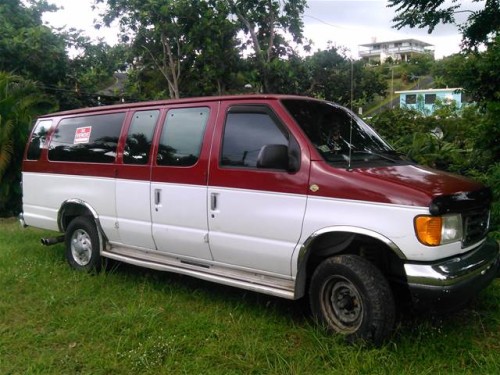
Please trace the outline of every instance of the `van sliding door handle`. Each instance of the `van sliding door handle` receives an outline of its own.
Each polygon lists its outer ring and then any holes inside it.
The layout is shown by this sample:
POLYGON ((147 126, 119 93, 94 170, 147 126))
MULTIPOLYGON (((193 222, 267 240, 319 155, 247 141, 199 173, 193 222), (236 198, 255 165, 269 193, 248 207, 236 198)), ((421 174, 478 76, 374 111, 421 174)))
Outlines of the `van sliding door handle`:
POLYGON ((161 201, 161 189, 155 189, 154 196, 154 202, 156 206, 160 205, 161 201))
POLYGON ((211 193, 211 202, 210 207, 212 211, 215 211, 217 208, 217 204, 218 194, 216 193, 211 193))

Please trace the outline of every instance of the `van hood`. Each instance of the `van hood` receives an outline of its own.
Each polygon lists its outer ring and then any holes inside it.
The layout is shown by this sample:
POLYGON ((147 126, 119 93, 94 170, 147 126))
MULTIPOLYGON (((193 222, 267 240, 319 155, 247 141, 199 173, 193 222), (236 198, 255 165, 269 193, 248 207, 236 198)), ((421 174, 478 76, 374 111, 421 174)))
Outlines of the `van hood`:
POLYGON ((492 197, 490 190, 486 188, 481 184, 468 178, 461 176, 421 166, 412 165, 381 168, 368 169, 363 172, 368 176, 372 176, 392 183, 419 191, 428 195, 430 199, 429 209, 432 214, 442 214, 484 207, 490 205, 492 197))
POLYGON ((480 189, 482 185, 468 178, 461 176, 417 165, 403 165, 405 166, 383 167, 377 168, 359 169, 358 173, 365 176, 378 179, 417 190, 429 195, 429 197, 433 197, 473 191, 480 189))
POLYGON ((483 207, 491 202, 491 192, 481 184, 465 177, 417 165, 402 165, 366 168, 357 168, 350 171, 343 169, 333 168, 325 163, 316 163, 312 164, 311 177, 311 183, 324 188, 317 191, 321 195, 341 198, 415 206, 428 207, 431 213, 438 214, 456 211, 466 208, 479 206, 483 207), (316 182, 316 175, 319 182, 325 182, 320 185, 316 182), (320 176, 328 176, 332 177, 324 179, 320 176))

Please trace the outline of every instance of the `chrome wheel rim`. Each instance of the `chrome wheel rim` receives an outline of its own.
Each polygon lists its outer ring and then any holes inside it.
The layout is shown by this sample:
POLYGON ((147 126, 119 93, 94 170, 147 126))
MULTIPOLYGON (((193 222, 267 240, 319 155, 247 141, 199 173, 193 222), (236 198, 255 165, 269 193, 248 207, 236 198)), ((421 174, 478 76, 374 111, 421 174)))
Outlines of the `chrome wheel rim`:
POLYGON ((89 234, 85 231, 81 229, 77 229, 73 234, 71 238, 71 250, 72 256, 76 263, 81 266, 85 266, 89 264, 91 259, 92 251, 92 243, 89 234))

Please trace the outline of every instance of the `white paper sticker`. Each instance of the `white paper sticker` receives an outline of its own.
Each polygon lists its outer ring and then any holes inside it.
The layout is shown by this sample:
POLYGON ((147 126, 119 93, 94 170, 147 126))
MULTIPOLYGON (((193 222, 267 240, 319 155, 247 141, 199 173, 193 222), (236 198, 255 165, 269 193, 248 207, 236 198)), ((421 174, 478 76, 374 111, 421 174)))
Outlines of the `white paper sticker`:
POLYGON ((74 140, 74 144, 89 143, 92 128, 93 127, 90 126, 86 127, 81 127, 76 129, 75 137, 74 140))

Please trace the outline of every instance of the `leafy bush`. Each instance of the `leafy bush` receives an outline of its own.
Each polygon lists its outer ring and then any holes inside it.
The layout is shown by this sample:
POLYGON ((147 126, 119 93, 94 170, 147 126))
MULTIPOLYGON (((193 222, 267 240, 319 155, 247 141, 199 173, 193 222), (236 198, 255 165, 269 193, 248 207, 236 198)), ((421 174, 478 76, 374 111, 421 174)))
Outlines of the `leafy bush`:
POLYGON ((469 176, 470 176, 488 186, 492 189, 494 201, 491 210, 491 223, 490 227, 493 232, 493 236, 500 241, 500 162, 496 162, 489 167, 485 172, 481 172, 473 169, 469 171, 469 176))
POLYGON ((8 216, 18 213, 21 208, 21 165, 23 153, 33 116, 38 113, 54 108, 53 104, 40 95, 34 83, 17 76, 0 71, 0 216, 8 216))

